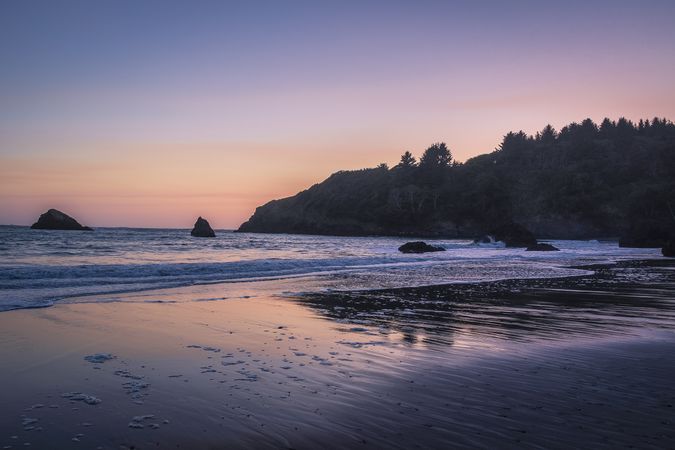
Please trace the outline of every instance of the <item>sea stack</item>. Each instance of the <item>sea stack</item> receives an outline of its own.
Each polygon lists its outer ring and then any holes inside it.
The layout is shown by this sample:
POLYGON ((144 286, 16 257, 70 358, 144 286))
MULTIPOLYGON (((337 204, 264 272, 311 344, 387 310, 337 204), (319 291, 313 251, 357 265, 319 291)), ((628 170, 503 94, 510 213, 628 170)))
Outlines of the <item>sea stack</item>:
POLYGON ((31 226, 32 229, 51 230, 93 231, 91 227, 80 225, 75 219, 60 211, 55 209, 50 209, 41 215, 36 223, 31 226))
POLYGON ((195 223, 194 227, 191 232, 191 235, 195 237, 215 237, 215 232, 211 227, 208 221, 200 216, 195 223))

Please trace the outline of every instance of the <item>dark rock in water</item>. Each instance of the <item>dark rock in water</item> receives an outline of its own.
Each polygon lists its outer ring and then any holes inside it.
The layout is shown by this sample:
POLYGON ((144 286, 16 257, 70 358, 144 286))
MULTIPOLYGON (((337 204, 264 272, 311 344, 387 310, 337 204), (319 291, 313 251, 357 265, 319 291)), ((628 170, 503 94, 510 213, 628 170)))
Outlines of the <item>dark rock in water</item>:
POLYGON ((558 251, 560 250, 552 245, 545 243, 537 243, 537 244, 530 246, 526 248, 526 251, 558 251))
POLYGON ((673 238, 666 242, 662 249, 662 255, 666 257, 675 257, 675 238, 673 238))
POLYGON ((478 238, 474 239, 474 244, 487 244, 494 243, 495 241, 494 237, 489 235, 485 235, 478 238))
POLYGON ((656 248, 663 247, 667 242, 665 237, 659 236, 653 236, 645 235, 643 236, 624 236, 619 239, 619 247, 630 248, 656 248))
POLYGON ((648 235, 636 236, 624 236, 620 238, 619 243, 619 247, 632 248, 656 248, 663 247, 667 242, 665 237, 656 235, 648 235))
POLYGON ((523 226, 516 223, 507 223, 492 230, 489 235, 494 237, 495 241, 501 241, 505 243, 506 247, 525 247, 536 246, 537 242, 535 236, 523 226))
POLYGON ((191 232, 191 235, 195 237, 215 237, 215 232, 210 226, 207 220, 206 220, 201 217, 199 217, 195 223, 194 227, 191 232))
POLYGON ((669 228, 660 223, 645 220, 641 222, 631 224, 628 230, 624 232, 619 241, 619 247, 642 248, 657 248, 664 247, 668 240, 669 235, 671 232, 669 228))
POLYGON ((32 229, 55 230, 69 230, 92 231, 94 230, 87 226, 83 226, 80 224, 73 218, 62 212, 55 209, 49 209, 48 211, 40 216, 37 222, 31 226, 32 229))
POLYGON ((430 252, 445 251, 445 249, 441 247, 429 245, 421 241, 415 242, 409 242, 399 247, 398 250, 403 253, 423 253, 430 252))

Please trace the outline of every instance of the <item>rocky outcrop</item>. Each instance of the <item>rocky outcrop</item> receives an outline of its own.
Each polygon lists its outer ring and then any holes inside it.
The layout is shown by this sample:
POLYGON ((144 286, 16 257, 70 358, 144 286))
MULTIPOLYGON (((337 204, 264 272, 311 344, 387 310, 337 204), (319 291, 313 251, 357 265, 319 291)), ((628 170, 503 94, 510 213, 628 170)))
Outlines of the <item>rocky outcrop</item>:
POLYGON ((504 224, 493 229, 487 235, 492 236, 495 241, 500 241, 505 243, 506 247, 529 247, 537 245, 537 241, 534 235, 527 229, 521 225, 512 222, 504 224))
POLYGON ((619 241, 619 247, 642 248, 660 248, 666 245, 671 230, 663 224, 658 222, 650 221, 644 221, 634 222, 622 235, 619 241))
POLYGON ((530 246, 526 248, 526 251, 559 251, 559 249, 554 246, 550 244, 544 243, 537 243, 537 244, 530 246))
POLYGON ((666 257, 675 257, 675 238, 671 238, 671 239, 667 241, 665 245, 662 248, 662 255, 666 257))
POLYGON ((424 193, 416 190, 395 195, 388 187, 389 172, 375 168, 356 171, 343 171, 335 173, 325 180, 291 197, 271 201, 257 208, 254 213, 237 231, 244 232, 285 233, 348 236, 394 236, 416 238, 454 238, 474 236, 481 230, 468 220, 461 224, 439 215, 429 217, 426 207, 433 207, 433 195, 429 192, 424 193), (405 212, 398 208, 399 197, 415 201, 415 212, 405 212))
POLYGON ((445 251, 445 248, 437 246, 433 246, 421 241, 414 242, 409 242, 399 247, 398 250, 403 253, 423 253, 432 252, 445 251))
POLYGON ((41 215, 36 223, 31 226, 32 229, 49 230, 62 230, 85 231, 93 231, 91 227, 80 225, 75 219, 60 211, 55 209, 50 209, 41 215))
POLYGON ((206 219, 204 219, 200 216, 195 223, 191 233, 192 237, 215 237, 215 233, 206 219))

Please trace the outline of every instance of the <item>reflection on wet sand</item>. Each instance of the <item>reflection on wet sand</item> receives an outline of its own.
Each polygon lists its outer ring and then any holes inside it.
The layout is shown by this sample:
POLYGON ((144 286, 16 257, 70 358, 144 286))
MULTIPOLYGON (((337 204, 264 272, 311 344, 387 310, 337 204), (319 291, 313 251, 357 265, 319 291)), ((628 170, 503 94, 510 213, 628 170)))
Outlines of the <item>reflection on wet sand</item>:
POLYGON ((675 329, 675 263, 666 260, 625 262, 614 265, 585 267, 594 271, 593 275, 565 278, 530 280, 511 280, 473 284, 459 284, 418 288, 374 291, 315 293, 293 298, 299 303, 312 307, 325 317, 341 323, 372 326, 400 332, 405 342, 443 346, 452 345, 459 335, 462 341, 470 338, 473 342, 492 339, 527 342, 546 340, 569 340, 576 337, 594 337, 612 335, 629 335, 656 329, 675 329))

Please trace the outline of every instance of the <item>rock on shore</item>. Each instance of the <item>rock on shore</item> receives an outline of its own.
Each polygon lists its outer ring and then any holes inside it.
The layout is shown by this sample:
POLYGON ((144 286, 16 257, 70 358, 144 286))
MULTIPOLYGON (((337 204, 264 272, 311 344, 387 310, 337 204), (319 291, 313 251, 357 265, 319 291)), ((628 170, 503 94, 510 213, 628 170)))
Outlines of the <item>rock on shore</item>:
POLYGON ((445 251, 445 249, 437 246, 433 246, 421 241, 414 242, 409 242, 399 247, 398 250, 403 253, 423 253, 430 252, 445 251))
POLYGON ((516 223, 506 223, 495 228, 485 237, 477 241, 486 243, 485 239, 491 239, 486 242, 494 241, 500 241, 505 243, 506 247, 531 247, 537 245, 537 241, 533 233, 521 225, 516 223))
POLYGON ((675 238, 673 238, 666 242, 666 243, 662 248, 662 255, 666 257, 675 257, 675 238))
POLYGON ((644 220, 633 224, 621 235, 619 242, 619 247, 640 248, 660 248, 666 245, 672 232, 670 228, 661 223, 648 220, 644 220))
POLYGON ((215 237, 215 232, 211 227, 208 221, 200 216, 197 220, 190 234, 194 237, 215 237))
POLYGON ((559 251, 559 249, 554 246, 550 244, 544 243, 537 243, 537 244, 526 247, 526 251, 559 251))
POLYGON ((75 219, 60 211, 55 209, 50 209, 41 215, 36 223, 31 226, 32 229, 53 230, 69 230, 92 231, 94 230, 88 226, 84 226, 77 222, 75 219))

